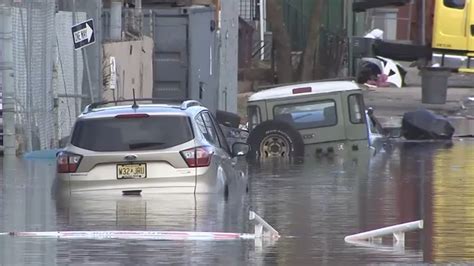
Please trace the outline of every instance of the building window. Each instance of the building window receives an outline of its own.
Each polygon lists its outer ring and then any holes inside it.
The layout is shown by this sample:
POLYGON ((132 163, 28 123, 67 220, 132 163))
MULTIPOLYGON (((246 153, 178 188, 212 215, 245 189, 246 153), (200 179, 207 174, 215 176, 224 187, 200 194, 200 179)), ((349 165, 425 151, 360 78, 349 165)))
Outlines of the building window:
POLYGON ((464 0, 444 0, 444 4, 446 7, 460 9, 464 9, 466 1, 464 0))

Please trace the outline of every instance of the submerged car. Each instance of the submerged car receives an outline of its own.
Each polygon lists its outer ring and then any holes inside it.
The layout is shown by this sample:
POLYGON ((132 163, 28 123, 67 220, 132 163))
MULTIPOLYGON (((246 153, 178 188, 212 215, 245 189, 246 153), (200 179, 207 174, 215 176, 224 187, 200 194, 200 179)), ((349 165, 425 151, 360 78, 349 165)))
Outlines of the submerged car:
MULTIPOLYGON (((241 187, 247 184, 246 176, 239 169, 239 157, 245 156, 249 148, 246 143, 236 142, 230 148, 218 123, 211 112, 197 101, 186 101, 178 103, 148 103, 138 105, 135 101, 132 105, 107 106, 112 102, 97 103, 89 105, 76 121, 70 138, 64 149, 57 154, 57 167, 58 181, 71 192, 82 192, 99 190, 122 194, 131 193, 144 193, 157 190, 161 193, 207 193, 222 192, 227 195, 230 188, 237 184, 241 187)), ((131 100, 119 101, 124 103, 131 100)))
POLYGON ((249 132, 248 143, 252 146, 248 157, 252 159, 276 157, 296 157, 329 155, 348 151, 355 152, 366 149, 374 144, 377 139, 381 137, 371 120, 365 106, 361 87, 356 82, 344 80, 345 81, 324 81, 308 83, 300 83, 276 87, 255 93, 248 99, 248 128, 249 132))

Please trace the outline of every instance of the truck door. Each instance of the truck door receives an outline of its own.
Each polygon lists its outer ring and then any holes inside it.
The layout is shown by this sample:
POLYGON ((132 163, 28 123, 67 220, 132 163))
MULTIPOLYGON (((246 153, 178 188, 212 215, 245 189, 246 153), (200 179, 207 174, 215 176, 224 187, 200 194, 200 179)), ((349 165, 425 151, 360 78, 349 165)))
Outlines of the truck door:
POLYGON ((467 17, 466 34, 468 37, 468 51, 470 52, 474 52, 474 1, 468 1, 467 4, 466 8, 467 12, 467 17))
POLYGON ((348 140, 364 140, 368 138, 368 128, 366 123, 368 123, 365 118, 365 106, 363 96, 360 92, 355 91, 351 92, 346 92, 341 94, 343 104, 343 108, 345 117, 345 121, 346 135, 348 140))
POLYGON ((468 5, 466 0, 436 0, 434 20, 433 39, 432 48, 464 51, 468 51, 468 45, 467 30, 469 27, 469 34, 470 32, 470 22, 468 26, 468 13, 470 13, 468 7, 473 4, 468 5))

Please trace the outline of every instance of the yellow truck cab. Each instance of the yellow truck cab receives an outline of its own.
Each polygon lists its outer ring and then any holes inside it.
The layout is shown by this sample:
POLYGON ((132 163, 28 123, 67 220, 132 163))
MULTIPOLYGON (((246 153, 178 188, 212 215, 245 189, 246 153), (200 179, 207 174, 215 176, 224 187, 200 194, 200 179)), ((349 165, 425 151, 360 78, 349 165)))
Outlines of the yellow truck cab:
POLYGON ((474 1, 466 0, 436 0, 435 4, 433 28, 433 34, 432 47, 433 49, 432 62, 441 66, 451 68, 457 69, 464 72, 474 72, 474 1))
MULTIPOLYGON (((434 4, 434 9, 431 4, 429 9, 433 12, 432 37, 430 45, 426 45, 407 43, 392 41, 374 40, 363 37, 354 36, 352 46, 353 58, 380 56, 394 60, 405 61, 417 61, 419 67, 428 67, 432 66, 439 67, 453 71, 474 73, 474 0, 432 0, 434 4)), ((365 12, 370 9, 387 6, 402 6, 414 2, 409 0, 360 0, 353 3, 353 12, 365 12)))
POLYGON ((262 159, 274 157, 307 157, 322 156, 352 152, 350 153, 365 151, 379 136, 371 123, 365 108, 362 91, 358 84, 352 81, 320 81, 316 82, 282 85, 255 93, 249 98, 248 102, 249 136, 247 140, 251 147, 249 155, 253 159, 262 159))

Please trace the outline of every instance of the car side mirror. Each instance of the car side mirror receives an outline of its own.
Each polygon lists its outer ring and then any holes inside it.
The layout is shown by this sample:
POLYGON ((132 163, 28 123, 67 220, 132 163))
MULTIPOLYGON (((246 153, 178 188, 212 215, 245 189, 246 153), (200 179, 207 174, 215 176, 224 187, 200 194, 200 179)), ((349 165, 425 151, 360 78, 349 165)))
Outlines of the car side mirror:
POLYGON ((250 149, 250 145, 249 145, 246 143, 241 142, 237 142, 232 145, 232 155, 235 157, 239 157, 246 156, 250 149))

